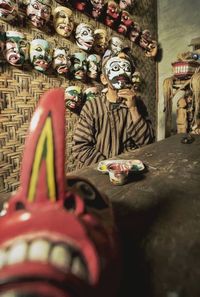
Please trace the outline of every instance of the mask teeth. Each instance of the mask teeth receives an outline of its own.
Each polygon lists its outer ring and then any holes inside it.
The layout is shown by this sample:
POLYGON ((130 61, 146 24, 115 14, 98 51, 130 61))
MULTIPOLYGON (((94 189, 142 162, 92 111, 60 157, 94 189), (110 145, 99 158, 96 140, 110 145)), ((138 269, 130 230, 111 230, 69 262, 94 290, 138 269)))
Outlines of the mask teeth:
POLYGON ((53 266, 57 269, 65 273, 70 273, 83 280, 88 282, 89 280, 88 270, 85 262, 83 257, 79 251, 73 247, 65 243, 61 242, 52 242, 44 238, 38 238, 30 241, 23 239, 14 242, 8 247, 4 249, 0 249, 0 269, 13 265, 25 262, 36 262, 47 263, 53 266))

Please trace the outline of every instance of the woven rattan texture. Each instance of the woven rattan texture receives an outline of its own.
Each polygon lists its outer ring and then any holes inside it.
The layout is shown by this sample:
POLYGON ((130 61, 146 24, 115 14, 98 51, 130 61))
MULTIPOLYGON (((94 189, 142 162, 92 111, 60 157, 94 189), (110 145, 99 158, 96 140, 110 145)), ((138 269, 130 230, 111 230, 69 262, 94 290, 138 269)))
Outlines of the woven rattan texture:
MULTIPOLYGON (((61 76, 51 74, 43 74, 29 67, 25 67, 21 70, 6 63, 0 65, 0 192, 6 192, 16 190, 19 185, 20 166, 23 152, 25 137, 26 136, 31 118, 40 97, 45 91, 51 88, 60 87, 65 88, 70 85, 81 85, 83 90, 92 85, 98 84, 100 89, 103 87, 94 81, 88 85, 82 83, 78 81, 70 81, 61 76)), ((105 28, 108 32, 108 37, 114 36, 120 36, 128 46, 130 46, 136 59, 137 69, 141 74, 144 81, 144 86, 141 93, 149 112, 155 128, 156 126, 156 64, 154 59, 145 57, 142 49, 121 35, 118 34, 109 28, 78 12, 74 12, 76 24, 83 22, 88 22, 94 25, 95 28, 105 28)), ((0 23, 5 30, 14 30, 24 32, 29 42, 36 37, 42 37, 50 42, 52 47, 61 46, 68 46, 71 52, 80 51, 73 41, 64 38, 55 33, 49 34, 34 28, 28 23, 15 26, 0 20, 0 23)), ((133 13, 134 20, 138 22, 143 29, 149 29, 156 40, 156 5, 154 0, 143 0, 138 2, 137 6, 133 13)), ((75 161, 72 156, 71 151, 73 134, 78 118, 79 117, 66 109, 66 172, 71 171, 75 169, 75 161)), ((54 1, 53 8, 60 4, 54 1)))

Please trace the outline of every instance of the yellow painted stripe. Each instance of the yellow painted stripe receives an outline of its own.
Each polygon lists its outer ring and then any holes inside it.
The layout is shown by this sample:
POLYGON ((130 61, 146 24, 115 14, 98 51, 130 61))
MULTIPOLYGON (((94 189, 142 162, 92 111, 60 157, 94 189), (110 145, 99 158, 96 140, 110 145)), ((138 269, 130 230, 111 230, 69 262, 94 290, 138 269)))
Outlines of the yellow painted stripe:
POLYGON ((47 181, 48 197, 53 203, 56 199, 56 184, 54 166, 54 146, 53 137, 52 120, 50 116, 48 116, 46 120, 38 141, 35 153, 35 157, 33 163, 32 171, 30 181, 28 193, 28 200, 29 202, 33 202, 35 197, 37 184, 39 175, 40 168, 41 166, 42 160, 44 157, 46 161, 47 175, 47 181), (46 147, 46 151, 45 153, 45 149, 46 147))

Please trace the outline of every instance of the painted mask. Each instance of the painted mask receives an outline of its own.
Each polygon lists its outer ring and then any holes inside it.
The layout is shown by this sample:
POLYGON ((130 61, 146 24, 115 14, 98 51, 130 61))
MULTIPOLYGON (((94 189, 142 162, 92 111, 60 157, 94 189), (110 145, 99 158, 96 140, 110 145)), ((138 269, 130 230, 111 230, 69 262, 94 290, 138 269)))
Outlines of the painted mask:
POLYGON ((121 34, 126 35, 127 32, 131 27, 133 23, 133 21, 130 15, 127 11, 123 10, 121 14, 120 23, 117 29, 117 31, 121 34))
POLYGON ((141 77, 140 73, 136 71, 136 73, 135 71, 132 77, 133 88, 136 92, 137 91, 140 89, 141 85, 141 77))
POLYGON ((52 57, 50 45, 46 40, 42 39, 35 39, 31 41, 30 46, 30 60, 32 64, 35 69, 41 72, 45 72, 49 67, 50 64, 52 60, 52 57))
POLYGON ((91 16, 95 19, 97 19, 101 16, 104 5, 104 0, 90 0, 90 2, 92 6, 91 16))
POLYGON ((81 87, 79 86, 70 86, 65 89, 65 94, 66 106, 69 110, 74 111, 79 113, 81 109, 83 103, 82 92, 81 87))
POLYGON ((56 32, 60 35, 64 37, 69 37, 73 31, 74 25, 73 13, 71 9, 61 6, 59 6, 55 8, 53 14, 53 21, 56 32))
POLYGON ((28 58, 28 43, 23 33, 15 31, 7 31, 6 34, 6 39, 5 44, 4 55, 8 63, 14 66, 22 66, 24 63, 28 58))
POLYGON ((113 36, 109 41, 109 49, 111 50, 112 54, 116 54, 115 55, 119 53, 124 47, 124 41, 120 38, 116 36, 113 36))
POLYGON ((87 57, 86 53, 82 52, 76 52, 78 53, 74 53, 71 57, 71 66, 70 70, 73 77, 74 78, 79 80, 83 80, 83 82, 86 78, 87 72, 87 57))
POLYGON ((132 27, 130 31, 129 38, 132 42, 137 42, 139 38, 141 33, 141 29, 138 23, 137 22, 133 22, 133 23, 132 27))
POLYGON ((145 51, 145 55, 148 57, 154 57, 157 53, 157 42, 153 40, 151 34, 149 30, 143 30, 141 35, 140 38, 139 43, 140 47, 144 49, 145 51))
POLYGON ((52 66, 55 71, 59 74, 62 74, 67 75, 69 72, 69 68, 70 70, 71 63, 69 55, 69 51, 68 48, 64 47, 58 47, 60 48, 55 48, 53 52, 53 57, 52 66))
POLYGON ((76 28, 75 35, 76 43, 78 47, 86 51, 90 51, 93 45, 94 41, 94 30, 92 26, 84 23, 80 23, 76 28))
POLYGON ((87 1, 81 0, 73 0, 73 5, 75 8, 76 9, 79 11, 83 12, 87 12, 87 8, 88 4, 87 6, 87 1))
POLYGON ((133 7, 135 4, 135 0, 120 0, 119 3, 119 8, 122 10, 126 10, 127 9, 128 10, 132 8, 133 8, 133 7))
POLYGON ((100 55, 102 55, 104 52, 107 46, 108 41, 107 38, 107 34, 106 30, 102 29, 96 29, 94 32, 94 43, 93 48, 96 53, 100 55))
POLYGON ((117 296, 120 269, 119 244, 117 240, 113 212, 109 200, 103 195, 90 183, 85 179, 73 176, 65 177, 65 162, 64 158, 65 146, 65 112, 64 91, 60 89, 52 89, 44 94, 41 98, 31 121, 23 156, 19 190, 11 197, 1 213, 0 220, 0 255, 1 259, 0 272, 0 288, 1 296, 77 297, 92 296, 98 297, 105 296, 117 296))
POLYGON ((139 46, 145 50, 145 56, 150 57, 155 57, 157 53, 158 45, 157 47, 157 42, 154 40, 152 40, 151 34, 149 30, 143 30, 139 40, 139 46))
POLYGON ((92 100, 97 96, 98 92, 98 88, 96 87, 91 87, 87 88, 84 92, 84 96, 86 101, 88 100, 92 100))
POLYGON ((27 15, 31 22, 33 26, 37 27, 38 28, 42 28, 46 25, 50 18, 51 14, 51 10, 52 0, 29 0, 29 4, 27 6, 27 15))
POLYGON ((89 55, 87 59, 88 65, 88 67, 87 76, 92 79, 97 79, 98 75, 99 77, 100 72, 100 68, 101 58, 100 56, 95 54, 90 54, 92 55, 89 55))
POLYGON ((140 37, 139 44, 142 48, 146 49, 148 45, 151 40, 151 34, 149 30, 143 30, 140 37))
POLYGON ((117 23, 118 20, 120 15, 120 11, 118 5, 113 1, 109 1, 107 5, 106 15, 105 20, 105 25, 110 26, 108 27, 114 28, 117 23))
POLYGON ((125 88, 129 88, 132 84, 132 75, 134 71, 132 70, 132 66, 130 62, 127 58, 121 57, 120 58, 121 55, 118 56, 109 58, 107 62, 105 63, 104 67, 104 71, 103 71, 106 77, 108 82, 112 87, 114 89, 119 90, 125 88))
POLYGON ((5 21, 10 21, 14 19, 17 16, 18 12, 18 0, 0 0, 0 19, 1 19, 5 21))

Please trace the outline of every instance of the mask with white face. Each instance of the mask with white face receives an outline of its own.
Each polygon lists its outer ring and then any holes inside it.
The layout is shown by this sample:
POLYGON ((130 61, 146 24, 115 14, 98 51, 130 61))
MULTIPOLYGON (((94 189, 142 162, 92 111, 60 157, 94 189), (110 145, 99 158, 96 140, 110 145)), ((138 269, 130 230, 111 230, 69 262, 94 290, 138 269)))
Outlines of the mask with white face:
POLYGON ((111 57, 107 62, 104 67, 104 72, 108 81, 113 88, 114 89, 119 90, 125 88, 130 88, 132 84, 131 79, 132 81, 132 66, 129 60, 124 58, 115 57, 111 57))

